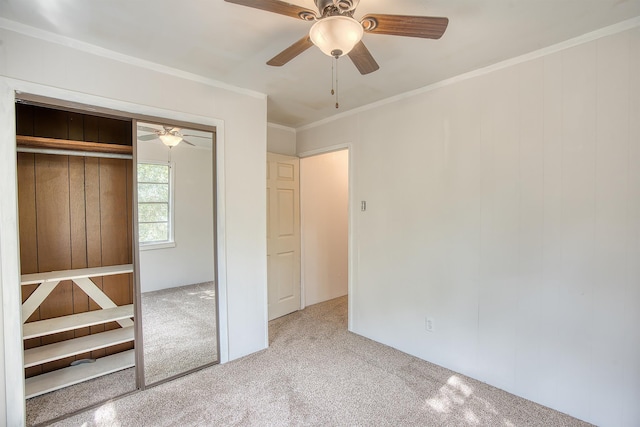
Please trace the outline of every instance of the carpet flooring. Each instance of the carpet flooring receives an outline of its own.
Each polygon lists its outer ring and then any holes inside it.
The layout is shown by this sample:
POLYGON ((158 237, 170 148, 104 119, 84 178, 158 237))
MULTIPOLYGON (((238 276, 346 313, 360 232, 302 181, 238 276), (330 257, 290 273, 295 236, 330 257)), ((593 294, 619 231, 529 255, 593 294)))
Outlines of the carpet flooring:
MULTIPOLYGON (((145 371, 146 384, 150 384, 190 370, 217 360, 216 318, 215 307, 215 289, 213 281, 145 293, 141 297, 142 306, 145 371)), ((32 426, 42 424, 59 417, 136 390, 135 368, 130 368, 26 400, 26 426, 32 426)))
POLYGON ((270 345, 268 349, 229 363, 214 366, 114 401, 60 422, 55 426, 546 426, 588 426, 583 422, 438 366, 421 360, 347 331, 347 298, 343 297, 312 306, 269 323, 270 345))
POLYGON ((201 366, 217 361, 217 346, 215 302, 215 289, 213 281, 196 284, 143 293, 141 297, 143 322, 144 360, 145 382, 150 384, 201 366))
POLYGON ((35 397, 26 400, 26 426, 32 426, 41 424, 62 416, 119 396, 136 390, 135 368, 131 368, 120 371, 35 397))

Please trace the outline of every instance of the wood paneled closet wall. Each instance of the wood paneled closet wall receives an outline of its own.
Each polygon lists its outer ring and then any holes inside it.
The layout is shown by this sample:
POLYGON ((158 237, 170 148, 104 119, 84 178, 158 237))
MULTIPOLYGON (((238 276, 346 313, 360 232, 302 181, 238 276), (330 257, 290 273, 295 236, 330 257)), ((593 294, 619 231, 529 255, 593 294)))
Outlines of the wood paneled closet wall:
MULTIPOLYGON (((133 210, 132 206, 133 174, 132 160, 19 152, 17 159, 21 274, 37 273, 126 264, 132 264, 133 210)), ((19 135, 132 146, 132 129, 129 121, 57 110, 33 105, 16 104, 17 131, 19 135)), ((60 283, 26 322, 30 322, 100 309, 71 279, 60 283)), ((118 306, 133 303, 133 274, 120 274, 91 279, 118 306)), ((75 359, 98 358, 133 348, 133 341, 24 369, 28 377, 70 366, 75 359)), ((102 324, 25 340, 25 349, 97 333, 121 327, 115 322, 102 324)), ((22 289, 24 302, 39 285, 24 285, 22 289)))

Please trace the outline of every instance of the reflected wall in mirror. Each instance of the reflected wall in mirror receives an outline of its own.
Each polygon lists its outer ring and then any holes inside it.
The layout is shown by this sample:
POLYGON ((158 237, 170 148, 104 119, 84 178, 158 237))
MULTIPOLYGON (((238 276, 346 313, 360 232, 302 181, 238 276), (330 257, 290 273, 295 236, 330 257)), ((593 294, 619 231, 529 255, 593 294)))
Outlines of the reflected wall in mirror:
POLYGON ((218 361, 216 316, 214 211, 215 207, 214 164, 214 133, 165 125, 137 122, 137 199, 141 302, 144 367, 144 381, 147 385, 168 379, 218 361))

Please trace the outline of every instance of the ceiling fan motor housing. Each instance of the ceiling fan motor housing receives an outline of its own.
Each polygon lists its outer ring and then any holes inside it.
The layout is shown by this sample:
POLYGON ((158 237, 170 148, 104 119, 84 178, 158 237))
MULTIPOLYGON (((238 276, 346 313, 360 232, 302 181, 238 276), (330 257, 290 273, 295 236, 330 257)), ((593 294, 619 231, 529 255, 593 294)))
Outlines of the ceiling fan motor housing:
POLYGON ((315 3, 319 11, 322 16, 330 16, 336 14, 341 14, 346 13, 353 12, 357 6, 360 0, 315 0, 315 3))
POLYGON ((359 2, 359 0, 333 0, 333 4, 342 12, 353 11, 357 6, 359 2))

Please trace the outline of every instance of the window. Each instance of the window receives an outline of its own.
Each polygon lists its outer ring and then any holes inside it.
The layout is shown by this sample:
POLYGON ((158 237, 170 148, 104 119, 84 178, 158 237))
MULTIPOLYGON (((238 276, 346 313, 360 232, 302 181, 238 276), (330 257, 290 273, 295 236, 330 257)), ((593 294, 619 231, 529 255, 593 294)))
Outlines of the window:
POLYGON ((173 246, 173 210, 172 165, 165 163, 140 162, 137 169, 138 187, 138 212, 139 242, 141 247, 154 248, 173 246))

